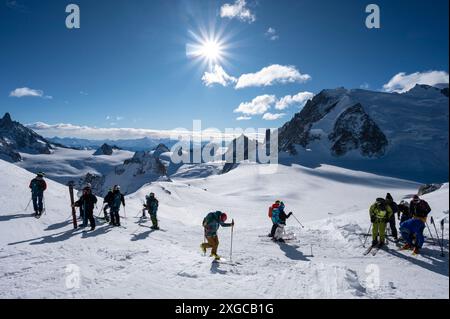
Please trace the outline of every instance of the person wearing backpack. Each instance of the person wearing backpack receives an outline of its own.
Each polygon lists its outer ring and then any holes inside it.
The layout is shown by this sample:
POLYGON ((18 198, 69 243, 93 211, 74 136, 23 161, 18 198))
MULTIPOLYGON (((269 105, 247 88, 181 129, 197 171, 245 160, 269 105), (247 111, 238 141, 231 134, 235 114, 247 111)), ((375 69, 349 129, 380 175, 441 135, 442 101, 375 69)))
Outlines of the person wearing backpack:
POLYGON ((219 211, 209 213, 203 220, 203 224, 205 237, 207 241, 206 243, 202 243, 200 246, 203 252, 206 253, 207 249, 211 247, 211 257, 214 257, 215 260, 220 260, 220 256, 216 254, 218 249, 219 243, 219 239, 217 233, 220 226, 225 227, 230 227, 234 226, 234 220, 232 220, 232 223, 225 223, 227 219, 227 214, 219 211))
POLYGON ((403 200, 399 203, 398 207, 399 211, 398 212, 400 223, 400 224, 407 220, 411 219, 412 218, 412 214, 410 212, 410 205, 408 201, 403 200))
POLYGON ((284 202, 280 202, 278 207, 272 210, 272 222, 274 223, 275 227, 275 231, 272 240, 276 242, 280 242, 284 243, 284 239, 282 237, 286 224, 286 220, 292 215, 292 211, 288 214, 286 214, 284 210, 285 206, 284 202))
POLYGON ((270 218, 272 222, 272 226, 271 231, 268 236, 268 237, 273 238, 275 234, 275 232, 277 228, 277 224, 273 222, 272 218, 274 210, 279 208, 281 202, 282 201, 278 200, 276 202, 269 207, 268 217, 270 218))
POLYGON ((115 185, 113 188, 111 204, 110 210, 111 220, 110 225, 117 226, 121 226, 120 221, 120 213, 119 215, 121 203, 125 208, 125 199, 123 194, 121 193, 119 185, 115 185))
POLYGON ((400 230, 403 238, 406 242, 402 249, 413 249, 414 254, 418 254, 423 246, 424 242, 424 237, 423 233, 426 226, 428 214, 432 211, 428 203, 424 200, 420 199, 418 195, 415 195, 410 203, 410 213, 412 216, 412 218, 405 221, 400 225, 400 230))
POLYGON ((90 186, 90 184, 83 189, 83 191, 82 195, 79 200, 74 203, 73 207, 82 207, 82 209, 84 214, 83 223, 80 227, 86 227, 87 225, 87 221, 88 219, 91 227, 91 231, 95 230, 96 226, 94 215, 94 207, 97 202, 97 200, 96 196, 92 194, 92 190, 90 186))
POLYGON ((109 188, 108 192, 104 199, 103 204, 103 211, 106 222, 109 222, 110 220, 108 212, 108 209, 110 209, 112 205, 113 199, 113 189, 111 188, 109 188))
POLYGON ((150 216, 153 225, 150 229, 159 230, 157 215, 157 212, 159 204, 158 200, 156 198, 154 193, 153 192, 148 195, 150 196, 146 196, 146 203, 144 206, 143 212, 143 216, 141 217, 145 218, 145 210, 147 210, 150 216))
POLYGON ((372 247, 377 246, 381 248, 385 242, 385 236, 386 226, 390 219, 393 212, 390 206, 386 203, 385 199, 381 198, 377 198, 375 203, 370 207, 369 212, 370 218, 372 225, 372 247))
POLYGON ((398 233, 396 225, 396 220, 395 215, 398 214, 399 210, 398 206, 390 193, 387 193, 385 200, 386 200, 387 205, 391 208, 393 213, 392 214, 389 220, 389 223, 392 234, 393 237, 396 242, 398 241, 398 233))
POLYGON ((44 179, 45 174, 41 172, 39 172, 35 178, 30 182, 29 187, 31 190, 33 206, 36 218, 40 218, 44 209, 43 202, 44 193, 47 188, 47 185, 44 179))

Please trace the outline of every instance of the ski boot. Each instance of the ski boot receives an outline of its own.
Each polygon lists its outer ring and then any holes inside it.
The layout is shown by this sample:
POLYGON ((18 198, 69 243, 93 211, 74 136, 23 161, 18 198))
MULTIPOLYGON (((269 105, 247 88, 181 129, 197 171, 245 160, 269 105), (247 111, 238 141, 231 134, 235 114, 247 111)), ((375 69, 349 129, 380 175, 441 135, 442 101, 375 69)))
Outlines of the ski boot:
POLYGON ((420 249, 418 247, 414 247, 413 251, 413 255, 418 255, 420 253, 420 249))
POLYGON ((216 261, 219 261, 221 258, 219 255, 215 254, 211 254, 210 257, 214 257, 215 262, 216 261))
POLYGON ((410 244, 406 243, 401 249, 402 250, 411 250, 413 248, 410 244))

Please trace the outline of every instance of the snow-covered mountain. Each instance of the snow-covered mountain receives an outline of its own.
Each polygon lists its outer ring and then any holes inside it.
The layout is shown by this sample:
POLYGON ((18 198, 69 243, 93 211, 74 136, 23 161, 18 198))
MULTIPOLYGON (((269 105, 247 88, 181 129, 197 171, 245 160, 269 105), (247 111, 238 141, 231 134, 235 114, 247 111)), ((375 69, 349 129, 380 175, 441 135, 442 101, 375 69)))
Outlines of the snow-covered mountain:
MULTIPOLYGON (((279 130, 279 151, 296 156, 300 164, 316 166, 325 163, 423 182, 447 182, 449 170, 448 162, 449 158, 448 152, 449 112, 448 88, 438 88, 425 85, 418 85, 404 94, 376 92, 358 89, 350 90, 343 88, 322 91, 306 104, 304 108, 279 130)), ((286 162, 296 162, 293 158, 281 154, 286 162)))
MULTIPOLYGON (((233 299, 248 298, 276 299, 299 298, 425 299, 430 298, 449 299, 449 263, 446 239, 445 257, 441 257, 439 247, 427 236, 422 255, 414 256, 408 251, 399 251, 393 243, 374 256, 362 256, 364 235, 369 227, 368 208, 375 198, 390 192, 397 201, 417 192, 418 184, 326 165, 316 168, 280 165, 279 169, 268 174, 261 174, 261 167, 244 163, 228 173, 205 178, 175 179, 171 182, 157 181, 126 197, 126 218, 122 219, 122 228, 112 228, 99 220, 95 232, 72 229, 68 188, 50 180, 45 195, 46 213, 39 221, 31 216, 32 208, 26 208, 30 195, 27 187, 34 174, 0 160, 0 285, 0 298, 210 298, 213 290, 215 298, 233 299), (198 249, 203 237, 201 222, 206 213, 220 209, 236 222, 233 235, 233 260, 236 264, 214 263, 198 249), (275 244, 263 236, 271 229, 271 222, 267 217, 267 206, 276 199, 281 199, 305 227, 301 228, 292 216, 287 222, 286 232, 296 236, 286 244, 275 244), (151 231, 149 223, 139 219, 144 198, 150 192, 155 192, 160 204, 158 214, 162 231, 151 231)), ((444 218, 446 238, 448 238, 448 183, 438 190, 424 196, 433 209, 431 214, 437 222, 444 218)), ((220 242, 219 253, 229 260, 231 241, 231 229, 219 229, 220 242)))
POLYGON ((126 195, 134 192, 144 185, 159 180, 168 180, 167 173, 167 168, 160 159, 161 155, 169 151, 165 145, 161 144, 151 151, 137 151, 132 158, 125 160, 123 164, 117 166, 110 172, 101 177, 102 179, 101 189, 96 188, 97 194, 105 194, 109 188, 115 185, 120 185, 122 190, 126 195))
POLYGON ((20 152, 32 154, 50 154, 53 147, 47 140, 30 129, 17 122, 12 120, 10 114, 6 113, 3 118, 0 119, 0 158, 14 162, 18 162, 22 160, 20 152))
POLYGON ((99 156, 104 155, 110 156, 113 154, 114 150, 115 150, 119 149, 115 146, 112 146, 106 143, 105 143, 95 151, 93 155, 95 156, 99 156))

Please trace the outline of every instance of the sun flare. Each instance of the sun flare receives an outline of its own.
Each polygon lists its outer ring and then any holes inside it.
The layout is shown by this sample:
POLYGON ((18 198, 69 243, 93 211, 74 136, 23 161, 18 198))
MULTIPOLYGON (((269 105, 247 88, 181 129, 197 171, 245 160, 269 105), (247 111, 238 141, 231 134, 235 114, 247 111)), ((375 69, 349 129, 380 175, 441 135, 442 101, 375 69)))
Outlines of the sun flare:
POLYGON ((188 57, 201 61, 206 64, 210 66, 223 62, 226 56, 226 45, 223 39, 217 34, 208 34, 205 32, 203 32, 199 35, 191 32, 191 35, 194 41, 195 42, 188 43, 186 47, 186 53, 188 57))

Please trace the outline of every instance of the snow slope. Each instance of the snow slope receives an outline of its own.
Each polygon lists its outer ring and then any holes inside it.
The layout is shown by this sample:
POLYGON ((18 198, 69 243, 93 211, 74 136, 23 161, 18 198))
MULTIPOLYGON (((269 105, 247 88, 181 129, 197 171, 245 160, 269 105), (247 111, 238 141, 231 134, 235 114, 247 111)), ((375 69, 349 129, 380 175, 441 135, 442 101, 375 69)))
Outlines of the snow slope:
POLYGON ((71 180, 77 180, 84 177, 88 173, 99 175, 106 174, 113 170, 115 166, 122 164, 125 160, 131 158, 134 153, 129 151, 117 150, 110 156, 107 155, 93 156, 94 150, 79 150, 60 148, 55 148, 54 152, 50 155, 40 154, 21 154, 23 161, 16 164, 32 172, 37 172, 41 171, 45 172, 48 177, 57 182, 64 184, 71 180))
MULTIPOLYGON (((100 224, 92 234, 72 229, 67 188, 51 181, 46 196, 47 214, 39 220, 29 217, 30 209, 24 210, 29 197, 27 185, 33 174, 0 160, 0 298, 268 298, 449 298, 448 249, 445 258, 441 258, 437 248, 427 240, 423 256, 412 257, 410 252, 398 252, 391 243, 389 251, 380 251, 376 257, 362 257, 362 235, 368 227, 367 209, 374 199, 389 191, 397 200, 416 192, 418 185, 410 182, 327 166, 312 169, 299 166, 281 166, 275 172, 261 166, 242 164, 228 174, 211 176, 201 179, 178 178, 171 182, 157 182, 144 187, 127 197, 125 228, 113 228, 100 224), (199 247, 202 237, 201 220, 207 212, 217 209, 225 210, 235 221, 233 260, 239 264, 212 264, 210 258, 202 256, 199 247), (275 244, 260 236, 267 234, 271 226, 267 216, 267 207, 275 196, 285 201, 288 209, 294 211, 306 228, 301 229, 292 218, 288 222, 288 231, 297 234, 297 239, 285 245, 275 244), (138 217, 144 195, 153 190, 160 201, 159 217, 163 232, 152 232, 148 223, 140 222, 138 217), (73 275, 71 263, 79 267, 81 278, 79 288, 67 288, 66 283, 73 275), (374 273, 378 275, 379 285, 371 286, 374 273)), ((442 189, 423 197, 430 202, 436 221, 446 217, 446 245, 448 245, 448 183, 442 189)), ((221 242, 219 253, 228 258, 230 243, 230 228, 219 230, 221 242)))

